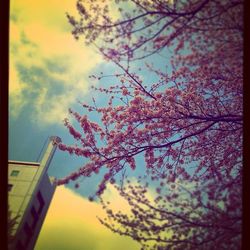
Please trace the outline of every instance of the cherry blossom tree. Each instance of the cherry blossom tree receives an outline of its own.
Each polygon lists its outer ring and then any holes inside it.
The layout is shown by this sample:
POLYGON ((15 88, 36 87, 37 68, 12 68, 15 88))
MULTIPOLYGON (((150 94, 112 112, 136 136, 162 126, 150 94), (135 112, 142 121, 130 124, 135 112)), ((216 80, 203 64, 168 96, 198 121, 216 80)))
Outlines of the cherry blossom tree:
POLYGON ((108 216, 105 219, 99 218, 100 222, 117 234, 129 236, 141 243, 142 249, 240 249, 241 229, 241 202, 238 196, 241 192, 240 180, 234 180, 230 183, 224 181, 222 185, 218 185, 212 181, 202 185, 196 181, 177 181, 171 184, 164 178, 161 178, 155 192, 148 188, 148 184, 141 185, 142 180, 136 185, 130 183, 121 187, 117 185, 116 187, 120 194, 128 203, 130 207, 130 211, 117 211, 113 209, 109 201, 101 200, 103 207, 106 211, 108 216))
POLYGON ((175 1, 161 0, 154 1, 148 0, 141 1, 137 0, 96 1, 88 0, 87 1, 77 0, 77 7, 79 19, 67 14, 69 20, 73 28, 72 33, 77 40, 83 35, 85 43, 100 45, 103 51, 114 60, 125 60, 129 57, 132 60, 138 60, 159 52, 171 46, 175 45, 177 50, 181 49, 186 41, 193 41, 201 40, 205 41, 207 47, 216 41, 220 43, 231 42, 229 37, 243 32, 242 19, 242 1, 234 1, 224 0, 220 1, 206 0, 199 1, 195 0, 188 1, 182 0, 175 1), (224 32, 227 32, 226 37, 224 32))
MULTIPOLYGON (((141 243, 143 248, 162 249, 221 249, 228 248, 237 250, 240 246, 242 157, 242 21, 243 2, 224 0, 182 1, 148 0, 140 1, 134 0, 102 1, 77 1, 78 19, 67 14, 69 21, 73 28, 72 34, 78 39, 83 37, 88 44, 94 45, 107 60, 113 62, 122 73, 112 75, 116 78, 110 87, 93 88, 109 98, 107 106, 99 108, 93 98, 93 104, 81 104, 86 111, 80 113, 70 109, 70 113, 80 126, 74 126, 65 118, 65 125, 76 142, 74 146, 58 143, 59 149, 84 158, 88 161, 77 171, 62 179, 58 180, 58 184, 65 184, 82 176, 90 176, 105 168, 107 172, 99 185, 96 195, 101 197, 108 183, 117 183, 117 178, 126 168, 138 169, 138 157, 143 157, 145 166, 140 166, 141 172, 156 181, 156 195, 153 201, 148 198, 151 188, 139 179, 137 185, 114 184, 120 193, 129 203, 132 215, 112 211, 104 200, 100 198, 108 215, 107 221, 100 219, 102 223, 115 232, 130 236, 141 243), (155 60, 170 54, 170 59, 166 58, 166 63, 170 71, 155 66, 155 60), (143 78, 143 71, 155 76, 156 81, 149 83, 143 78), (99 124, 90 120, 87 112, 94 112, 100 119, 99 124), (139 61, 145 63, 143 67, 134 68, 139 61), (115 6, 118 14, 112 15, 115 6)), ((102 79, 106 76, 102 73, 92 78, 102 79)))

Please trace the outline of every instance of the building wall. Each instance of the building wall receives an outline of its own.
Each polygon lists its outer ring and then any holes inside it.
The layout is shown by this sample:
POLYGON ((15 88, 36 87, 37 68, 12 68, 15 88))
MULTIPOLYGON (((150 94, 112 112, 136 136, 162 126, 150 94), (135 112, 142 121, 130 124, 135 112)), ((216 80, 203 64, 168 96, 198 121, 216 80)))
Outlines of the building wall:
POLYGON ((27 162, 9 161, 9 179, 8 183, 9 193, 9 199, 8 201, 11 212, 11 217, 19 216, 13 232, 15 239, 11 245, 10 249, 14 249, 23 250, 21 249, 29 250, 33 249, 35 244, 52 198, 56 187, 55 183, 52 178, 47 175, 47 171, 54 154, 56 147, 51 140, 55 137, 52 137, 48 144, 42 159, 40 163, 34 162, 27 162))
POLYGON ((33 163, 33 165, 27 165, 30 163, 14 162, 9 162, 9 174, 8 185, 10 188, 9 193, 9 197, 8 202, 12 217, 19 215, 18 222, 15 226, 13 233, 15 234, 18 227, 25 211, 31 199, 33 193, 37 184, 37 181, 35 181, 35 175, 37 174, 40 163, 33 163), (18 174, 16 176, 12 176, 13 171, 18 171, 18 174))
POLYGON ((18 245, 18 250, 23 248, 26 250, 33 249, 39 234, 48 209, 55 190, 55 184, 52 183, 47 175, 44 175, 41 181, 34 191, 28 204, 28 205, 23 213, 19 227, 16 233, 16 240, 14 245, 18 245))

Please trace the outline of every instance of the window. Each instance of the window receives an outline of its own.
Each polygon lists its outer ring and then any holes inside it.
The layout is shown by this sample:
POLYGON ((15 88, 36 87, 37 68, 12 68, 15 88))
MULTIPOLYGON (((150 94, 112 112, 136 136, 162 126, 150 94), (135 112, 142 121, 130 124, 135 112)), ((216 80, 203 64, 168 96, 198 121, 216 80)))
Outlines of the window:
POLYGON ((31 227, 33 229, 34 229, 39 219, 38 213, 37 212, 33 206, 32 207, 30 211, 33 219, 33 221, 31 227))
POLYGON ((37 198, 39 202, 38 214, 40 214, 45 204, 44 200, 40 191, 37 193, 37 198))
POLYGON ((20 171, 16 170, 14 170, 11 172, 11 176, 15 176, 14 177, 18 176, 20 171))
POLYGON ((12 190, 13 184, 8 184, 8 191, 10 192, 12 190))
POLYGON ((28 224, 26 223, 28 222, 25 222, 24 227, 24 231, 27 237, 26 238, 25 245, 26 247, 29 243, 32 237, 33 232, 32 231, 32 230, 28 224))

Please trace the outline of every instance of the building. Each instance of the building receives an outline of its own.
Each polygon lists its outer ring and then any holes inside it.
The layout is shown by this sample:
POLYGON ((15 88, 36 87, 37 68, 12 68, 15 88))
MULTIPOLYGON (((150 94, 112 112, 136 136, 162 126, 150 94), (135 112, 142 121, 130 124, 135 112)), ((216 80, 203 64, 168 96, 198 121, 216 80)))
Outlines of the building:
POLYGON ((14 239, 9 248, 14 250, 29 250, 34 249, 35 244, 51 201, 56 188, 55 179, 48 176, 47 171, 57 146, 53 142, 55 139, 60 141, 60 137, 50 137, 42 158, 40 162, 31 162, 9 161, 8 166, 8 203, 12 218, 18 215, 17 223, 14 228, 13 233, 14 239))

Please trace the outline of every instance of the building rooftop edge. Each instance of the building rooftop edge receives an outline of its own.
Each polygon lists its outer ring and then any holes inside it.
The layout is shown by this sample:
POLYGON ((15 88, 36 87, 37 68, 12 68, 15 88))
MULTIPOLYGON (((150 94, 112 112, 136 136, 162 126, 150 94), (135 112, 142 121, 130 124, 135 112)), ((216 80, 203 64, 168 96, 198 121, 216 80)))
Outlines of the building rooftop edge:
POLYGON ((23 161, 9 160, 8 163, 13 164, 27 165, 31 165, 40 166, 40 162, 27 162, 23 161))

